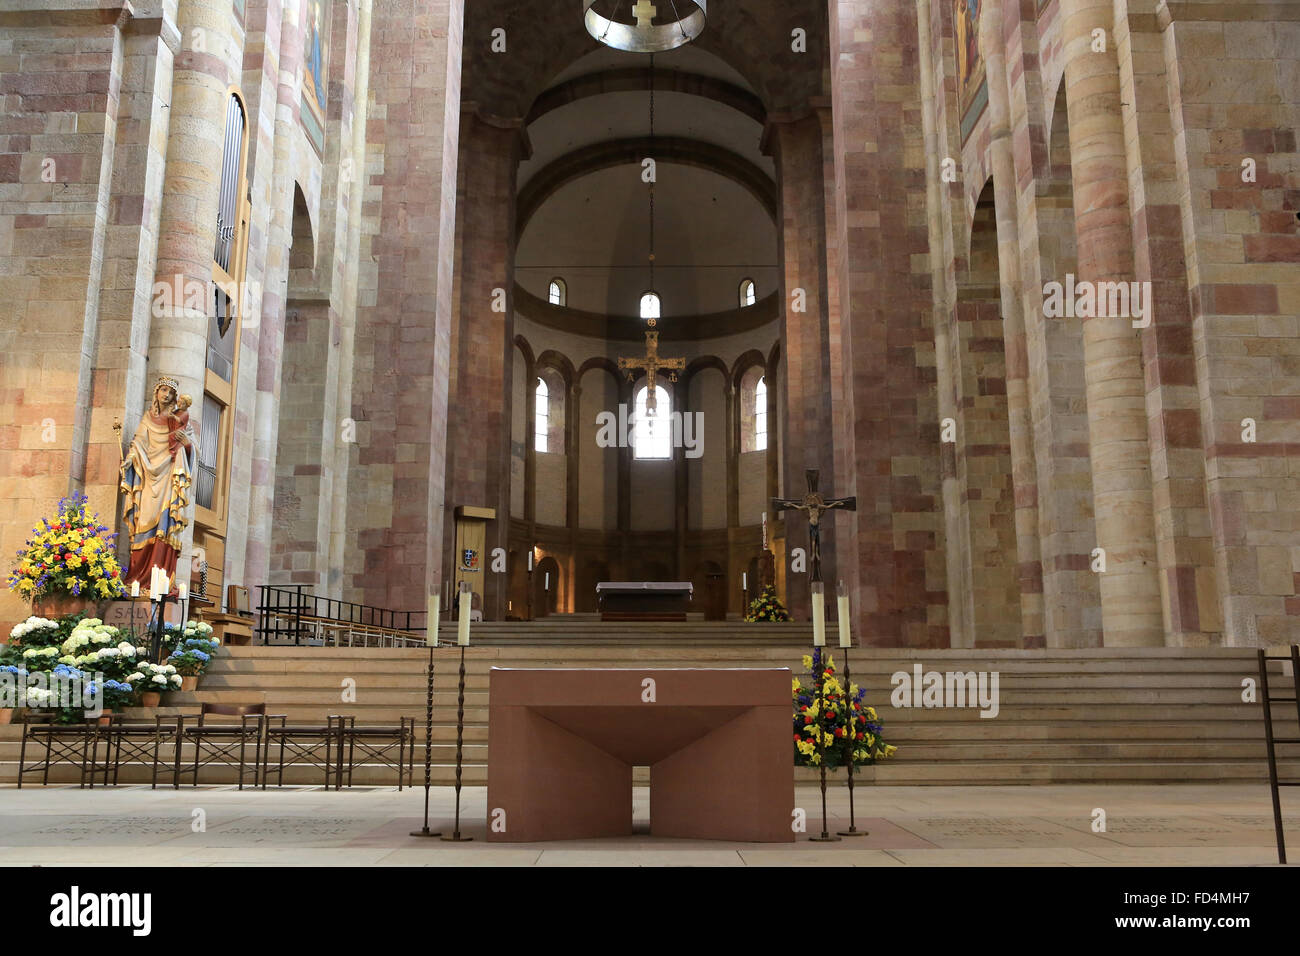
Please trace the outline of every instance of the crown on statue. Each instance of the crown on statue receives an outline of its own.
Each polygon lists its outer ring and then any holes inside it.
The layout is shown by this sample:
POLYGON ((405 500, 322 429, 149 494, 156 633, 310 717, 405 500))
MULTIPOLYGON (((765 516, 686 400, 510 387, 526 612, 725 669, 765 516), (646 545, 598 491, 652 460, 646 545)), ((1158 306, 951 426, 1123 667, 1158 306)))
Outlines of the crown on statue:
POLYGON ((154 391, 163 386, 168 386, 174 391, 179 391, 179 381, 174 378, 166 376, 161 376, 158 380, 154 391))

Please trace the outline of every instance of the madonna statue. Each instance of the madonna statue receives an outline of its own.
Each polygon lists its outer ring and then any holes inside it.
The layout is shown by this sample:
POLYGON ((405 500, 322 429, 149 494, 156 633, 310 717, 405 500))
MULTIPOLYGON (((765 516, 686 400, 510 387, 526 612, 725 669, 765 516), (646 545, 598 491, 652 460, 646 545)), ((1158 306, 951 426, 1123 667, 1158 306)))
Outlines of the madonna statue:
POLYGON ((123 496, 123 519, 130 542, 129 571, 125 579, 128 587, 137 580, 147 591, 152 567, 157 566, 174 576, 187 522, 186 518, 196 447, 184 396, 178 396, 178 381, 163 376, 155 387, 150 407, 146 410, 122 463, 120 490, 123 496))

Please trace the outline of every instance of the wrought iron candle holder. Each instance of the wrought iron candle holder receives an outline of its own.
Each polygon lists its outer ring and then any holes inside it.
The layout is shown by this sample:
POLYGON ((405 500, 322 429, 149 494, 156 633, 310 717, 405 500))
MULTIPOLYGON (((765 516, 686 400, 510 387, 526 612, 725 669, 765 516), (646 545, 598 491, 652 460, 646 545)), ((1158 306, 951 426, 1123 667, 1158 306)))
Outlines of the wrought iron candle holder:
POLYGON ((458 688, 457 733, 455 799, 455 820, 453 833, 441 837, 442 841, 461 842, 471 841, 473 837, 462 835, 459 829, 460 811, 460 801, 462 785, 463 754, 464 703, 465 681, 465 646, 461 643, 458 688))
POLYGON ((426 746, 424 760, 424 814, 422 830, 410 832, 411 836, 428 838, 441 836, 441 831, 431 831, 429 824, 429 806, 430 802, 434 679, 434 650, 437 640, 437 620, 426 625, 433 628, 434 640, 428 643, 429 655, 427 668, 426 705, 426 746))
MULTIPOLYGON (((869 835, 867 830, 857 830, 855 822, 854 785, 854 760, 853 753, 856 748, 856 737, 850 738, 850 751, 847 769, 847 782, 849 797, 849 807, 850 827, 846 830, 837 831, 839 836, 856 837, 869 835)), ((844 684, 850 700, 848 714, 850 722, 850 733, 856 736, 855 716, 852 711, 851 694, 852 683, 848 647, 842 647, 844 662, 844 684)))

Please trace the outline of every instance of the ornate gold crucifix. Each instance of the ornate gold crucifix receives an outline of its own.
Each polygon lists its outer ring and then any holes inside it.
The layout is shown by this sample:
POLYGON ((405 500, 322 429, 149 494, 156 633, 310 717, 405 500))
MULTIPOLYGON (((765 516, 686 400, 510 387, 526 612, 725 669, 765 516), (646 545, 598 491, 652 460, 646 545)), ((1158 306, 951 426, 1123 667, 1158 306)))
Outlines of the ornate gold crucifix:
POLYGON ((670 382, 677 382, 677 372, 685 369, 685 358, 661 358, 658 352, 658 331, 646 331, 646 353, 644 357, 618 359, 618 367, 627 372, 628 381, 635 382, 635 371, 644 369, 647 380, 647 391, 646 410, 647 414, 653 415, 657 407, 657 375, 661 369, 669 372, 668 378, 670 382))

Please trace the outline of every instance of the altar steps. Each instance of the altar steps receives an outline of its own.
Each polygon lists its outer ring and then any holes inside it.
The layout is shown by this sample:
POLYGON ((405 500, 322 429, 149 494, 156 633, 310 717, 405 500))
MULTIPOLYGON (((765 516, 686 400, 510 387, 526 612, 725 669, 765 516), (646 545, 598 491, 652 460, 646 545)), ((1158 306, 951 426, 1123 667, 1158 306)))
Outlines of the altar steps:
MULTIPOLYGON (((964 650, 856 649, 851 654, 853 673, 884 720, 887 739, 901 748, 896 759, 862 771, 861 780, 877 784, 957 784, 1251 782, 1266 785, 1261 706, 1241 702, 1242 679, 1256 677, 1255 653, 1249 649, 964 650), (978 708, 892 708, 890 676, 899 670, 910 675, 918 662, 924 671, 999 672, 999 716, 982 719, 978 708)), ((732 624, 620 625, 614 634, 606 626, 572 622, 541 639, 541 625, 474 625, 475 644, 466 651, 465 785, 486 783, 489 668, 494 667, 788 667, 799 677, 807 647, 807 625, 744 626, 732 624), (573 631, 585 631, 586 642, 574 643, 573 631)), ((196 693, 170 695, 162 713, 194 713, 201 701, 266 702, 269 712, 287 714, 292 721, 323 721, 328 714, 351 712, 362 722, 395 723, 401 715, 418 719, 415 781, 423 782, 426 649, 290 647, 226 647, 196 693), (351 679, 355 702, 344 702, 344 679, 351 679)), ((441 786, 454 782, 457 648, 443 646, 436 653, 432 780, 441 786)), ((0 783, 12 783, 17 776, 18 727, 0 727, 0 783)), ((396 782, 391 769, 359 766, 354 784, 388 786, 396 782)), ((319 774, 303 767, 286 770, 285 783, 319 785, 319 774)), ((1275 720, 1290 733, 1297 718, 1293 704, 1275 708, 1275 720)), ((1294 681, 1279 668, 1271 680, 1275 695, 1288 696, 1294 681)), ((148 782, 148 768, 127 767, 122 782, 148 782)), ((233 775, 215 768, 204 773, 204 782, 234 783, 233 775)), ((1300 760, 1282 760, 1282 775, 1300 777, 1300 760)), ((51 780, 76 783, 77 775, 62 767, 51 780)), ((812 783, 817 774, 799 769, 797 779, 812 783)))

